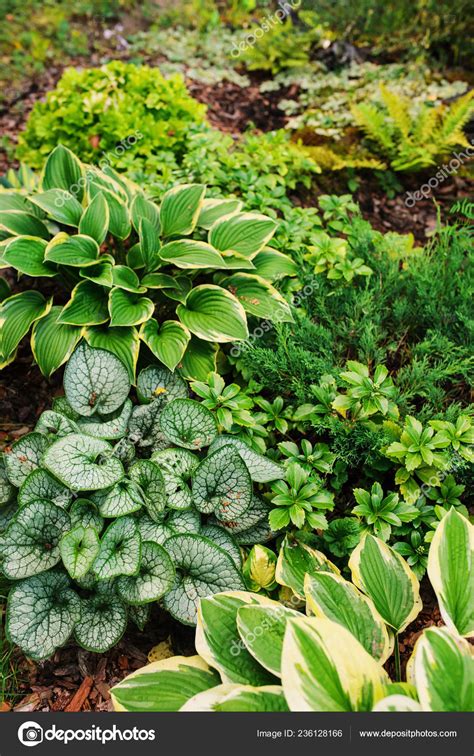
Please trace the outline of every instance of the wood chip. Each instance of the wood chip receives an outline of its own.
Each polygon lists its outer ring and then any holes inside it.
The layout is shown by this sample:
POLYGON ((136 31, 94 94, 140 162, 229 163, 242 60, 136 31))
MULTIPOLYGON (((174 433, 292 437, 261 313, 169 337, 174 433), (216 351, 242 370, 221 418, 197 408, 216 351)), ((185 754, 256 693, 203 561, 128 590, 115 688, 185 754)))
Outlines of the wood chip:
POLYGON ((71 700, 64 710, 66 712, 79 712, 83 707, 88 697, 92 687, 93 683, 93 678, 90 676, 85 677, 80 686, 71 700))

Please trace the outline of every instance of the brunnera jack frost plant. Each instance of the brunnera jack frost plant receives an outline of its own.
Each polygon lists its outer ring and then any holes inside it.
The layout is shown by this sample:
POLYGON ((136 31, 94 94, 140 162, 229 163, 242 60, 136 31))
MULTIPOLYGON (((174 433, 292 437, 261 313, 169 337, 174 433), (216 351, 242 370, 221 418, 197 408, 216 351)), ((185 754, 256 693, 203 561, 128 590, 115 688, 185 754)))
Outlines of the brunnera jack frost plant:
POLYGON ((273 536, 268 525, 268 506, 254 494, 253 483, 279 479, 281 466, 254 451, 240 440, 219 434, 213 414, 201 403, 189 398, 185 380, 162 366, 151 365, 138 374, 136 405, 129 399, 130 379, 126 366, 111 352, 90 347, 84 340, 72 354, 64 374, 65 397, 59 397, 40 417, 34 431, 17 440, 4 456, 0 477, 3 506, 1 522, 0 565, 4 576, 13 583, 8 599, 6 628, 9 638, 33 659, 45 659, 72 637, 81 646, 94 652, 104 652, 120 640, 130 619, 142 628, 149 617, 150 603, 159 601, 179 622, 195 625, 198 598, 226 590, 244 589, 240 547, 264 541, 273 536))

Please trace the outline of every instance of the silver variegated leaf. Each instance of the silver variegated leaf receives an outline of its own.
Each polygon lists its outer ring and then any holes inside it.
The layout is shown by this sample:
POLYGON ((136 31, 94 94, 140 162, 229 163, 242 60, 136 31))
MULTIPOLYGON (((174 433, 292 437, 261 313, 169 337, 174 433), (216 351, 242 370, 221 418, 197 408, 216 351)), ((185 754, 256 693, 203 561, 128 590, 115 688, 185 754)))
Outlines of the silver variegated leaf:
POLYGON ((166 550, 155 542, 142 542, 142 549, 140 567, 137 575, 128 577, 123 576, 118 578, 117 583, 118 594, 124 602, 134 605, 143 604, 158 600, 173 586, 175 575, 175 570, 172 562, 166 550))
POLYGON ((161 522, 161 514, 164 510, 166 506, 166 496, 165 483, 160 469, 155 463, 150 460, 138 460, 129 470, 130 479, 140 488, 144 496, 144 504, 150 517, 157 522, 161 522))
POLYGON ((93 571, 100 580, 108 580, 121 575, 134 575, 138 572, 141 555, 141 538, 133 517, 121 517, 110 525, 102 536, 99 553, 92 567, 93 571))
POLYGON ((20 507, 39 499, 46 499, 60 507, 67 508, 72 500, 73 495, 69 488, 58 481, 44 469, 40 468, 30 473, 21 486, 19 491, 17 500, 20 507))
POLYGON ((160 417, 161 428, 166 437, 173 443, 181 447, 196 451, 208 446, 213 440, 217 434, 217 426, 213 415, 202 403, 189 399, 176 399, 166 405, 160 417))
POLYGON ((240 455, 231 446, 224 446, 213 453, 208 455, 200 464, 193 476, 192 485, 193 500, 197 510, 208 514, 213 513, 220 520, 227 521, 239 517, 249 508, 252 498, 252 484, 248 470, 240 455))
POLYGON ((111 590, 102 590, 89 598, 81 600, 81 616, 74 629, 74 636, 79 645, 91 652, 104 653, 115 645, 119 641, 126 629, 128 618, 127 608, 119 597, 111 590))
POLYGON ((123 478, 124 472, 122 464, 114 455, 112 446, 104 440, 91 437, 84 434, 72 434, 56 441, 46 452, 43 457, 43 464, 53 475, 74 491, 97 490, 109 487, 123 478))
POLYGON ((190 484, 191 477, 199 464, 199 459, 193 454, 185 449, 173 448, 159 451, 153 453, 151 458, 159 467, 163 475, 165 483, 168 507, 178 510, 185 510, 190 508, 192 504, 192 494, 190 484))
POLYGON ((14 486, 20 487, 30 473, 41 465, 42 456, 49 444, 48 439, 40 433, 30 433, 13 443, 10 451, 4 455, 4 460, 6 472, 9 480, 14 486))
POLYGON ((64 375, 64 387, 67 399, 72 408, 81 415, 89 417, 97 413, 106 415, 115 411, 122 406, 128 396, 130 388, 130 381, 127 369, 115 355, 103 349, 91 348, 84 339, 76 349, 67 364, 64 375))
POLYGON ((98 491, 93 494, 91 499, 97 506, 102 517, 109 518, 118 517, 129 514, 139 510, 146 505, 146 500, 143 492, 139 486, 133 481, 124 478, 109 489, 98 491))
POLYGON ((62 561, 72 579, 77 579, 82 578, 87 574, 99 552, 100 546, 99 536, 93 528, 80 525, 76 525, 73 529, 66 533, 62 538, 59 545, 62 561))
POLYGON ((224 446, 230 445, 237 451, 245 463, 253 481, 263 483, 284 478, 284 468, 280 465, 255 451, 242 440, 230 435, 220 435, 214 439, 209 450, 210 454, 211 453, 224 446))
POLYGON ((133 405, 130 399, 127 398, 123 406, 111 414, 98 416, 97 414, 89 418, 82 418, 78 421, 79 431, 98 438, 109 440, 115 440, 120 439, 126 434, 129 420, 133 409, 133 405))
POLYGON ((154 366, 149 366, 139 373, 137 381, 137 394, 140 402, 147 403, 159 398, 163 404, 178 398, 187 398, 189 394, 185 381, 176 373, 174 373, 164 367, 154 366))

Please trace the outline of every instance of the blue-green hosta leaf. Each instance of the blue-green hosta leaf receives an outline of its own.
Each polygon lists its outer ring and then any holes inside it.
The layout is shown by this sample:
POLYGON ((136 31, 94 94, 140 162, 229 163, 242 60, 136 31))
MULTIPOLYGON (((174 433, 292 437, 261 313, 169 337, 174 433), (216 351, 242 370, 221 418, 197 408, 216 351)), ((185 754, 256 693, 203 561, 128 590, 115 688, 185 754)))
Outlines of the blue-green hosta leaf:
POLYGON ((107 290, 103 287, 97 285, 90 281, 86 280, 77 284, 71 293, 71 298, 62 309, 58 319, 58 323, 69 325, 84 326, 99 325, 108 321, 109 317, 107 294, 107 290))
POLYGON ((141 220, 145 218, 151 223, 155 230, 155 232, 159 237, 161 232, 159 214, 159 208, 153 201, 146 199, 143 193, 137 192, 134 197, 130 207, 132 223, 137 233, 139 232, 141 220))
POLYGON ((267 246, 259 252, 253 259, 253 263, 255 267, 255 271, 258 275, 267 280, 274 281, 282 278, 286 276, 296 276, 298 272, 298 267, 295 261, 289 256, 267 246))
POLYGON ((240 550, 234 539, 230 536, 228 532, 221 527, 211 524, 207 524, 200 527, 199 534, 207 538, 215 543, 230 555, 236 567, 240 570, 242 566, 242 559, 240 550))
POLYGON ((18 236, 8 243, 2 257, 3 261, 21 273, 34 277, 52 277, 56 275, 56 268, 52 265, 44 261, 45 251, 47 244, 45 240, 31 236, 18 236))
POLYGON ((51 300, 47 301, 40 292, 32 290, 21 292, 2 301, 0 308, 0 368, 3 363, 8 364, 10 355, 14 353, 20 341, 28 332, 33 323, 48 314, 51 308, 51 300))
POLYGON ((188 235, 193 231, 197 222, 202 205, 206 188, 202 185, 198 184, 183 184, 175 187, 164 194, 160 208, 160 214, 161 232, 163 237, 168 237, 178 235, 188 235))
POLYGON ((89 598, 81 600, 81 615, 74 629, 74 636, 79 645, 91 652, 104 653, 115 645, 119 641, 126 629, 128 618, 127 608, 119 597, 110 590, 103 590, 89 598))
POLYGON ((69 359, 82 335, 81 328, 77 326, 66 325, 56 322, 62 310, 62 306, 53 306, 47 315, 34 323, 31 338, 31 346, 34 357, 42 373, 48 378, 63 364, 69 359))
POLYGON ((137 395, 141 403, 148 403, 154 400, 159 399, 169 401, 179 398, 187 398, 189 393, 185 381, 178 375, 163 367, 153 365, 146 368, 139 373, 137 383, 137 395))
POLYGON ((30 201, 40 208, 53 220, 68 226, 77 227, 81 217, 83 208, 79 201, 70 192, 63 189, 56 188, 52 188, 41 193, 35 194, 30 197, 30 201))
POLYGON ((0 228, 7 231, 9 235, 14 236, 18 235, 39 237, 46 240, 50 239, 50 234, 45 224, 35 215, 27 212, 16 210, 8 210, 6 211, 0 211, 0 228))
POLYGON ((209 242, 217 249, 223 252, 230 251, 239 253, 250 259, 256 255, 269 241, 276 231, 277 223, 269 217, 255 213, 240 213, 224 217, 214 223, 209 232, 209 242))
POLYGON ((304 580, 307 573, 311 575, 319 571, 340 573, 338 569, 324 554, 292 536, 287 535, 284 539, 279 552, 275 576, 278 583, 288 587, 301 599, 305 600, 304 580))
POLYGON ((110 293, 109 298, 109 309, 111 320, 111 326, 116 326, 118 327, 139 325, 147 321, 153 314, 155 306, 151 299, 131 293, 120 288, 113 288, 110 293))
POLYGON ((50 442, 63 437, 71 433, 79 432, 78 424, 60 413, 50 410, 45 410, 41 415, 33 431, 41 433, 47 437, 50 442))
POLYGON ((286 607, 278 602, 267 599, 259 603, 255 602, 242 604, 237 613, 237 626, 240 637, 249 653, 255 658, 260 665, 276 676, 281 676, 281 662, 284 636, 289 619, 300 617, 300 613, 295 610, 286 607))
POLYGON ((109 326, 99 326, 87 327, 84 332, 84 336, 86 340, 91 347, 104 349, 112 353, 124 364, 128 371, 130 381, 134 383, 137 362, 139 354, 140 346, 138 331, 135 327, 119 327, 113 328, 109 326))
POLYGON ((9 592, 6 619, 6 631, 11 642, 19 646, 26 655, 35 660, 42 660, 52 655, 56 649, 64 644, 72 633, 74 627, 80 616, 80 600, 76 593, 69 587, 69 580, 66 573, 50 571, 30 578, 15 585, 9 592))
POLYGON ((130 419, 128 427, 128 437, 138 448, 151 448, 152 450, 166 448, 170 445, 169 442, 161 431, 160 420, 162 409, 162 402, 158 399, 148 404, 134 407, 130 419))
POLYGON ((226 522, 240 516, 250 507, 252 499, 252 482, 247 468, 241 457, 232 447, 224 446, 206 457, 200 464, 193 476, 192 483, 193 502, 198 510, 207 514, 213 513, 217 518, 226 522))
POLYGON ((288 712, 289 709, 281 686, 271 685, 257 687, 253 686, 226 683, 198 694, 189 699, 180 710, 185 712, 196 711, 229 712, 288 712))
POLYGON ((80 525, 76 525, 73 529, 63 535, 59 544, 62 561, 71 578, 76 579, 84 577, 89 571, 93 563, 99 552, 100 546, 99 536, 93 528, 80 525))
POLYGON ((86 208, 80 218, 79 225, 79 233, 93 238, 100 245, 104 242, 107 235, 109 224, 109 210, 108 205, 102 193, 98 193, 92 200, 86 208))
POLYGON ((200 227, 209 230, 215 222, 221 218, 221 217, 237 213, 241 210, 243 204, 240 200, 228 199, 204 199, 202 205, 198 219, 197 224, 200 227))
POLYGON ((92 200, 97 194, 101 193, 108 206, 109 214, 109 230, 111 234, 121 240, 125 239, 130 235, 131 229, 131 225, 130 214, 127 206, 119 195, 94 180, 89 183, 89 189, 92 200))
POLYGON ((262 667, 248 651, 239 634, 237 626, 237 614, 240 608, 247 604, 265 603, 265 599, 256 594, 244 591, 229 592, 201 598, 198 611, 196 637, 195 641, 196 649, 202 658, 219 671, 223 682, 261 685, 270 684, 276 681, 272 674, 262 667))
POLYGON ((99 246, 95 240, 85 235, 77 235, 58 240, 54 239, 48 244, 45 253, 45 261, 67 266, 76 267, 85 267, 97 263, 99 252, 99 246))
POLYGON ((153 453, 151 458, 159 467, 164 477, 168 507, 178 510, 185 510, 190 508, 192 504, 192 494, 190 486, 190 479, 199 464, 199 459, 188 450, 175 448, 158 451, 153 453))
POLYGON ((99 509, 100 515, 105 518, 114 518, 129 514, 139 510, 146 505, 146 499, 144 494, 140 487, 132 481, 124 478, 109 489, 98 491, 94 493, 91 500, 99 509))
POLYGON ((78 424, 80 431, 92 436, 109 440, 114 440, 122 438, 126 434, 129 420, 133 409, 133 405, 130 399, 126 399, 124 405, 114 412, 105 415, 80 418, 78 424))
POLYGON ((205 242, 190 239, 190 240, 183 239, 171 242, 163 246, 159 253, 160 259, 179 268, 192 270, 197 269, 226 269, 226 264, 222 255, 209 244, 205 242))
POLYGON ((246 312, 263 319, 279 322, 292 322, 293 320, 289 304, 284 298, 269 282, 257 275, 248 273, 239 272, 223 280, 221 284, 234 294, 243 306, 246 312))
POLYGON ((181 374, 186 378, 194 380, 206 381, 209 372, 216 372, 217 364, 218 345, 211 342, 203 341, 192 335, 191 338, 180 364, 179 369, 181 374))
POLYGON ((140 567, 138 574, 132 577, 119 577, 117 583, 117 590, 124 602, 137 605, 159 600, 173 585, 175 577, 175 570, 172 562, 167 552, 163 547, 153 542, 142 542, 142 549, 140 567))
POLYGON ((93 571, 100 580, 108 580, 121 575, 134 575, 138 573, 141 556, 141 538, 133 517, 120 517, 107 528, 101 539, 100 551, 92 567, 93 571))
POLYGON ((181 447, 197 451, 210 444, 217 434, 217 425, 212 412, 199 402, 189 399, 175 399, 164 408, 160 418, 160 423, 162 431, 171 442, 181 447))
POLYGON ((176 568, 176 579, 173 587, 164 598, 164 606, 174 617, 184 624, 195 625, 197 617, 197 606, 199 598, 211 595, 226 590, 241 590, 245 588, 244 581, 229 555, 219 547, 202 536, 191 534, 173 536, 165 542, 164 547, 169 554, 176 568))
POLYGON ((212 453, 223 446, 232 446, 239 454, 245 463, 253 481, 260 483, 264 483, 280 479, 285 476, 282 466, 255 451, 240 439, 233 436, 223 434, 215 438, 208 452, 212 453))
POLYGON ((129 470, 130 479, 140 488, 144 496, 144 504, 151 518, 157 522, 161 522, 161 514, 166 506, 166 495, 165 482, 160 469, 155 463, 150 460, 138 460, 129 470))
POLYGON ((247 339, 249 335, 245 310, 235 296, 228 291, 218 286, 211 284, 203 284, 192 289, 186 299, 186 303, 177 305, 176 312, 180 321, 195 335, 201 339, 213 342, 224 343, 247 339))
POLYGON ((91 416, 97 413, 105 415, 113 412, 123 405, 128 396, 130 388, 130 383, 127 370, 117 357, 106 350, 89 347, 87 343, 81 342, 69 361, 64 374, 64 387, 67 399, 73 409, 83 416, 91 416))
POLYGON ((10 451, 6 452, 4 456, 5 467, 8 478, 13 485, 20 487, 32 471, 40 467, 42 456, 50 443, 46 437, 39 433, 29 433, 12 444, 10 451))
POLYGON ((72 526, 81 525, 86 528, 93 528, 97 533, 101 533, 104 525, 104 521, 94 503, 88 499, 80 498, 74 501, 69 512, 72 526))
POLYGON ((22 579, 49 570, 59 562, 61 557, 59 546, 60 538, 70 529, 70 519, 68 513, 62 508, 57 506, 46 500, 39 499, 21 508, 14 519, 10 524, 5 534, 2 550, 2 569, 6 577, 15 580, 22 579))
POLYGON ((181 361, 191 338, 189 330, 180 322, 171 320, 163 322, 160 326, 155 319, 151 318, 140 327, 140 338, 148 347, 153 354, 170 370, 174 370, 181 361))
POLYGON ((84 192, 83 187, 84 168, 78 158, 64 145, 60 144, 50 153, 44 167, 42 182, 42 188, 47 191, 52 189, 59 188, 65 191, 70 192, 73 186, 80 202, 82 200, 84 192))
POLYGON ((74 491, 98 490, 109 487, 123 478, 124 472, 122 464, 113 454, 113 448, 106 441, 82 434, 71 434, 55 442, 43 455, 43 466, 62 482, 74 491))

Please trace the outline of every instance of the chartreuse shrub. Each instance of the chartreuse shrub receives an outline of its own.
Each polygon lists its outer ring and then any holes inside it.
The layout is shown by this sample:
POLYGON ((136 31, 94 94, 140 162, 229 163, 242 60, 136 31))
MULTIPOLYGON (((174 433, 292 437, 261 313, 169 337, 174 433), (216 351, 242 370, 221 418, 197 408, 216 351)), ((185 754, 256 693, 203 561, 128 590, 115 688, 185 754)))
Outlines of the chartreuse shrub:
MULTIPOLYGON (((155 662, 132 674, 112 689, 113 704, 117 711, 384 711, 469 711, 472 707, 472 675, 474 662, 468 642, 459 634, 459 623, 452 628, 427 628, 418 639, 407 668, 407 682, 392 682, 383 666, 394 649, 394 634, 407 627, 417 616, 421 608, 417 578, 403 558, 378 539, 368 534, 352 555, 350 564, 354 583, 344 579, 323 554, 297 542, 284 541, 275 578, 294 589, 291 607, 257 594, 240 591, 225 592, 200 599, 196 637, 197 656, 174 658, 155 662), (302 601, 306 603, 307 617, 299 611, 302 601)), ((462 604, 464 620, 469 596, 465 596, 466 583, 473 578, 472 555, 473 528, 466 519, 452 510, 447 516, 437 544, 431 547, 434 559, 452 560, 451 608, 462 604)))
POLYGON ((1 571, 13 585, 8 596, 7 634, 29 657, 45 659, 72 636, 79 645, 97 652, 105 651, 120 639, 130 618, 142 627, 148 616, 148 605, 158 600, 179 622, 195 625, 198 597, 225 590, 244 589, 240 545, 251 545, 273 537, 268 524, 268 505, 254 493, 254 482, 268 482, 281 476, 281 467, 232 437, 220 436, 213 415, 203 404, 189 398, 185 381, 162 366, 153 365, 140 372, 137 381, 138 405, 129 398, 130 378, 126 368, 113 353, 91 347, 84 340, 75 350, 64 372, 65 397, 56 398, 52 409, 42 413, 33 432, 16 441, 4 456, 1 479, 2 502, 1 571))
POLYGON ((58 146, 50 155, 43 171, 41 191, 25 196, 8 191, 0 195, 0 226, 2 233, 0 264, 38 281, 52 279, 63 289, 63 296, 46 298, 35 286, 3 300, 1 308, 2 338, 0 343, 1 365, 7 365, 14 360, 19 342, 30 330, 33 354, 42 372, 48 377, 69 357, 76 344, 84 339, 93 346, 105 346, 124 360, 133 378, 141 341, 172 371, 178 366, 184 375, 204 380, 215 367, 217 344, 248 338, 247 316, 286 321, 292 318, 288 303, 269 281, 281 273, 294 275, 294 266, 290 259, 267 246, 276 230, 276 221, 264 215, 243 212, 239 200, 205 200, 205 186, 198 184, 176 186, 162 196, 160 204, 150 201, 138 187, 109 170, 104 171, 82 164, 66 147, 58 146))

